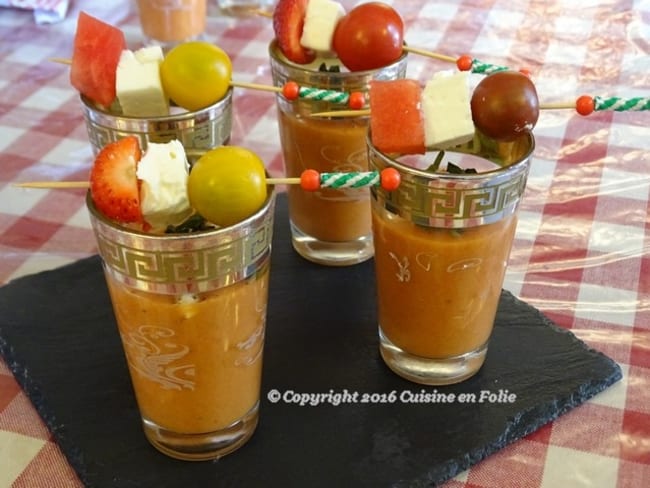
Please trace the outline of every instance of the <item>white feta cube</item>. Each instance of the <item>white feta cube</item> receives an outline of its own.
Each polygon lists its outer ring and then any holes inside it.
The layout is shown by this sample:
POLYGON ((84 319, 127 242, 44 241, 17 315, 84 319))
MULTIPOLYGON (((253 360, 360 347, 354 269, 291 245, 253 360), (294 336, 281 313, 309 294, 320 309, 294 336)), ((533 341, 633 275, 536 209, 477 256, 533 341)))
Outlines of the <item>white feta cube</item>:
POLYGON ((345 14, 345 9, 340 3, 332 0, 308 0, 302 34, 300 42, 303 47, 322 52, 326 52, 331 51, 334 32, 339 21, 345 14))
POLYGON ((468 76, 467 72, 451 72, 444 71, 435 74, 426 84, 421 97, 425 129, 425 146, 434 148, 443 149, 455 146, 469 141, 473 138, 475 130, 471 112, 471 99, 468 76))
POLYGON ((162 49, 157 45, 140 49, 135 52, 128 50, 124 50, 121 55, 116 72, 116 87, 117 97, 124 115, 144 118, 169 115, 169 101, 164 92, 160 77, 160 64, 163 58, 162 49))

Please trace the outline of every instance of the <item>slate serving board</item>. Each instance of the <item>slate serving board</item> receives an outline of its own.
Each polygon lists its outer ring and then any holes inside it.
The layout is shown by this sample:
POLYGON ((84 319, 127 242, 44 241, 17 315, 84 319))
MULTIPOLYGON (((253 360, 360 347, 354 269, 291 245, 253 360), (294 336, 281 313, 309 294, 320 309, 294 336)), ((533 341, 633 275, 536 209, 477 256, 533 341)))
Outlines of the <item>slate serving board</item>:
POLYGON ((486 363, 478 375, 459 385, 433 388, 407 382, 387 370, 378 353, 372 261, 348 268, 324 268, 301 259, 290 247, 285 197, 280 195, 277 205, 261 405, 261 423, 250 442, 234 454, 215 462, 190 463, 170 459, 150 447, 142 433, 132 390, 97 255, 58 269, 18 279, 0 289, 0 351, 51 430, 74 469, 88 487, 183 487, 190 486, 255 487, 259 486, 310 487, 352 486, 359 487, 433 487, 578 405, 621 378, 620 368, 611 359, 589 348, 569 332, 555 326, 538 311, 504 291, 486 363), (292 393, 348 394, 347 402, 334 406, 335 395, 317 405, 301 406, 286 399, 298 399, 292 393), (457 396, 452 402, 431 401, 434 393, 457 396), (276 390, 282 398, 275 402, 268 400, 276 390), (462 393, 469 401, 459 402, 462 393))

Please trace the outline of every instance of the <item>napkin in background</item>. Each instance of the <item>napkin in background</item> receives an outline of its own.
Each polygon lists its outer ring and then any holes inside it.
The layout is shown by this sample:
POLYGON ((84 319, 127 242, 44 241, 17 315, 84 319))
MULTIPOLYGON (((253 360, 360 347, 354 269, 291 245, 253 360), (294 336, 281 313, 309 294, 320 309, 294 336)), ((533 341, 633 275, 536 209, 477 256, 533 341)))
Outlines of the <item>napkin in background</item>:
POLYGON ((47 24, 59 22, 65 18, 69 4, 69 0, 0 0, 0 7, 6 7, 33 10, 36 24, 47 24))

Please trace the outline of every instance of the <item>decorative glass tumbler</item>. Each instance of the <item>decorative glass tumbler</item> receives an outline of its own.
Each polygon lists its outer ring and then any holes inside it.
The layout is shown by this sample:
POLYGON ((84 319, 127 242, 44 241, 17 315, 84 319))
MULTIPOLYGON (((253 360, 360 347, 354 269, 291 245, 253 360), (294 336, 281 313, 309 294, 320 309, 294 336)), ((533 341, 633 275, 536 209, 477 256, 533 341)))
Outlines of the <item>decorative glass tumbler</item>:
POLYGON ((253 434, 257 426, 267 306, 275 196, 271 188, 267 201, 256 214, 233 226, 185 234, 147 234, 118 225, 104 218, 95 208, 89 195, 87 203, 112 304, 145 434, 153 446, 170 457, 195 461, 216 459, 242 446, 253 434))
POLYGON ((510 251, 516 230, 518 206, 525 190, 534 144, 533 135, 526 135, 513 142, 500 143, 476 136, 472 142, 445 152, 398 157, 381 153, 368 138, 370 168, 377 171, 391 166, 400 172, 402 182, 397 190, 388 193, 380 187, 372 188, 372 212, 375 253, 380 352, 386 364, 397 374, 413 382, 430 385, 442 385, 460 382, 474 375, 484 363, 500 297, 510 251), (442 161, 443 172, 428 171, 437 158, 442 161), (454 167, 461 170, 449 172, 454 167))
POLYGON ((166 48, 170 48, 179 43, 201 39, 206 30, 207 12, 207 0, 137 0, 137 4, 141 27, 144 35, 146 44, 158 44, 166 48))
MULTIPOLYGON (((306 193, 293 185, 288 190, 289 214, 293 247, 302 257, 320 264, 335 266, 345 266, 360 263, 372 257, 373 253, 369 195, 368 190, 328 188, 306 193)), ((276 96, 280 137, 287 177, 299 177, 305 169, 314 169, 320 172, 351 172, 369 171, 365 138, 369 123, 369 116, 343 117, 313 117, 314 113, 345 108, 338 104, 325 100, 304 97, 290 102, 281 93, 276 96)), ((286 60, 273 40, 269 49, 274 86, 283 86, 288 81, 294 81, 301 87, 337 91, 345 93, 358 92, 367 93, 371 79, 389 80, 405 77, 408 55, 403 55, 393 64, 374 70, 354 72, 319 70, 318 65, 299 65, 286 60)))

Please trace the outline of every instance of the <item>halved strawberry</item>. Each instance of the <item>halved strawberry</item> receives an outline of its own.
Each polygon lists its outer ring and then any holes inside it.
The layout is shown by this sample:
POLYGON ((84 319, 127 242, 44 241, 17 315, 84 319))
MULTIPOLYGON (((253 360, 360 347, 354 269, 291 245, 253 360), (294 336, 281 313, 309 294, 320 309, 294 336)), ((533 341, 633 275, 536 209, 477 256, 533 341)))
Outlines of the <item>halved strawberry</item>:
POLYGON ((307 49, 300 44, 308 0, 279 0, 273 12, 273 26, 277 42, 282 52, 286 58, 295 63, 301 64, 305 64, 314 60, 316 55, 312 50, 307 49))
POLYGON ((109 219, 125 223, 142 222, 143 219, 140 206, 139 183, 136 175, 137 162, 141 159, 141 151, 139 141, 135 136, 129 136, 108 144, 98 153, 90 174, 90 192, 96 208, 109 219))

